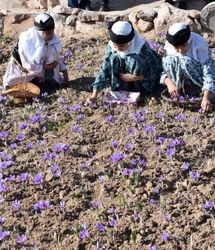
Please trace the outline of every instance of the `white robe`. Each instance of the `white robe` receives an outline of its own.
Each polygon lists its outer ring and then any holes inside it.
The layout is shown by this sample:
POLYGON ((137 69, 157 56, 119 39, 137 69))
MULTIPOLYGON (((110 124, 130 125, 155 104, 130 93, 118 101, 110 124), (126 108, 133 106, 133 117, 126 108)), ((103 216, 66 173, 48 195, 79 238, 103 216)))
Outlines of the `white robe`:
POLYGON ((20 57, 22 63, 22 67, 16 62, 12 56, 3 79, 3 84, 4 88, 9 86, 13 86, 19 83, 26 82, 30 81, 36 77, 44 77, 44 65, 47 64, 53 63, 54 61, 58 61, 58 64, 54 70, 54 77, 53 77, 56 81, 60 83, 60 71, 65 70, 66 68, 60 56, 62 49, 61 43, 58 37, 54 35, 52 40, 46 43, 42 36, 42 32, 37 30, 34 26, 28 30, 20 34, 18 44, 18 50, 20 57), (27 73, 24 72, 22 68, 26 69, 27 73))

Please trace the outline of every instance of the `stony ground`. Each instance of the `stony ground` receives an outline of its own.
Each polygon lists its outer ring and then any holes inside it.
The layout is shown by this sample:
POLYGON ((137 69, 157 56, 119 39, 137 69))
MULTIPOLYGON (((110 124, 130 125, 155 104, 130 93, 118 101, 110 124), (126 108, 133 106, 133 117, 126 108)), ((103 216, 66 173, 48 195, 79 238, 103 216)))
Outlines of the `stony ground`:
MULTIPOLYGON (((89 94, 90 86, 101 61, 107 39, 84 38, 78 37, 64 42, 64 55, 69 67, 70 79, 70 87, 59 90, 49 96, 43 95, 30 104, 16 106, 0 95, 0 172, 0 233, 1 249, 90 249, 109 249, 114 250, 125 249, 154 249, 170 250, 175 249, 215 250, 215 196, 214 192, 215 184, 215 138, 215 120, 214 113, 206 114, 199 112, 199 107, 187 108, 169 105, 160 100, 147 99, 145 104, 139 107, 129 106, 107 107, 100 99, 97 106, 86 108, 83 104, 89 94)), ((16 39, 4 35, 0 40, 0 71, 1 79, 13 45, 16 39)), ((160 50, 159 43, 150 43, 155 49, 160 50)), ((157 37, 156 42, 160 42, 157 37)))

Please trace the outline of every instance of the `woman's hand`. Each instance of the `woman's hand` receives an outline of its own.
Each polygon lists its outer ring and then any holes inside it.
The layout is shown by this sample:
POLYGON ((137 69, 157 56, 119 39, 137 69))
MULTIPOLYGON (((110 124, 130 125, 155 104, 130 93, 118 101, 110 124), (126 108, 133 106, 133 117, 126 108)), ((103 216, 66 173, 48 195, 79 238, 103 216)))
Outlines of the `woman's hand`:
POLYGON ((211 111, 211 105, 212 107, 211 102, 211 93, 207 90, 205 91, 204 92, 203 98, 201 103, 201 107, 203 111, 203 112, 207 112, 211 111))
POLYGON ((171 79, 167 77, 168 78, 165 78, 164 82, 168 89, 168 91, 170 95, 172 98, 177 97, 180 95, 178 94, 176 85, 173 83, 171 79))
POLYGON ((91 96, 87 98, 86 103, 86 105, 88 105, 96 102, 98 94, 98 91, 97 90, 93 90, 93 92, 91 96))
POLYGON ((126 82, 143 80, 144 78, 142 75, 140 76, 135 75, 128 73, 124 74, 120 74, 120 79, 126 82))

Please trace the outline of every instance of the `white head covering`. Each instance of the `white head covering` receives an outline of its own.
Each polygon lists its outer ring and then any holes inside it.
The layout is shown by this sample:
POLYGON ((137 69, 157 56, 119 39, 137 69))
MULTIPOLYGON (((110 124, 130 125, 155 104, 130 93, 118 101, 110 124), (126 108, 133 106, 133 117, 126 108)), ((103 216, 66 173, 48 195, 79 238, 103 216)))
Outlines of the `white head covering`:
MULTIPOLYGON (((128 43, 129 45, 127 49, 123 51, 118 51, 114 46, 112 41, 110 40, 108 44, 112 49, 112 51, 117 52, 121 58, 125 58, 126 55, 133 54, 139 54, 141 49, 145 42, 144 38, 138 33, 135 30, 134 32, 134 38, 128 43)), ((129 35, 132 31, 132 27, 130 23, 126 21, 116 21, 118 22, 114 23, 111 29, 112 30, 114 34, 119 35, 125 36, 129 35)))
POLYGON ((20 34, 18 44, 18 50, 22 63, 22 65, 25 69, 30 70, 35 69, 33 70, 40 71, 40 73, 43 69, 43 64, 45 59, 46 51, 48 46, 53 45, 58 53, 61 53, 62 49, 62 47, 61 43, 59 39, 55 34, 52 39, 46 43, 42 35, 43 31, 39 31, 34 27, 33 27, 28 30, 20 34))
MULTIPOLYGON (((209 58, 209 47, 207 41, 201 36, 193 32, 191 32, 190 39, 188 40, 189 46, 189 48, 187 52, 186 51, 186 56, 188 56, 202 63, 205 63, 209 58)), ((180 23, 175 23, 170 27, 168 32, 169 32, 170 35, 174 35, 179 31, 183 29, 186 29, 186 24, 180 23)), ((167 41, 166 42, 164 48, 166 51, 167 55, 183 56, 178 52, 177 52, 174 46, 167 41)))
POLYGON ((174 35, 179 31, 187 28, 187 25, 183 23, 176 23, 172 25, 171 25, 168 31, 168 32, 170 35, 174 35))
POLYGON ((47 21, 50 17, 48 14, 45 13, 41 13, 39 14, 35 17, 35 21, 38 23, 40 23, 41 20, 43 23, 47 21))

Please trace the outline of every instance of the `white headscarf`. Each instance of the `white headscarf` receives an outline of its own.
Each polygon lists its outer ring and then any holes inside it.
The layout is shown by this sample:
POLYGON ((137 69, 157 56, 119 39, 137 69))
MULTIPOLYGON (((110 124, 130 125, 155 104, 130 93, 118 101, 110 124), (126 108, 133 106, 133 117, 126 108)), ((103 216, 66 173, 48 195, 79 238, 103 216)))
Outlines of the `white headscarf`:
MULTIPOLYGON (((191 31, 191 35, 189 41, 188 39, 189 47, 189 48, 187 52, 186 51, 186 56, 190 57, 202 63, 205 63, 209 58, 209 47, 207 41, 201 36, 196 33, 192 32, 191 31)), ((180 23, 175 23, 170 27, 168 32, 169 32, 170 35, 174 35, 179 31, 186 28, 186 24, 180 23)), ((166 42, 164 48, 166 51, 167 55, 183 56, 181 54, 177 52, 174 46, 172 45, 167 41, 166 42)))
MULTIPOLYGON (((124 51, 118 51, 114 46, 112 41, 110 40, 108 44, 112 49, 113 52, 117 52, 121 58, 123 58, 127 55, 132 54, 139 54, 141 49, 145 42, 144 38, 137 32, 135 30, 135 35, 133 39, 127 44, 129 44, 128 48, 124 51)), ((114 23, 111 29, 117 35, 127 35, 131 33, 132 29, 131 24, 125 21, 119 21, 115 23, 114 23)))
MULTIPOLYGON (((18 44, 18 50, 22 63, 22 65, 25 69, 33 71, 32 70, 42 71, 45 58, 46 52, 48 46, 53 45, 58 53, 61 53, 62 49, 62 47, 61 43, 59 39, 55 34, 52 39, 46 43, 42 35, 43 31, 39 31, 34 27, 33 27, 28 30, 20 34, 18 44)), ((40 14, 34 19, 39 22, 41 19, 43 22, 47 20, 47 15, 45 14, 40 14)))

